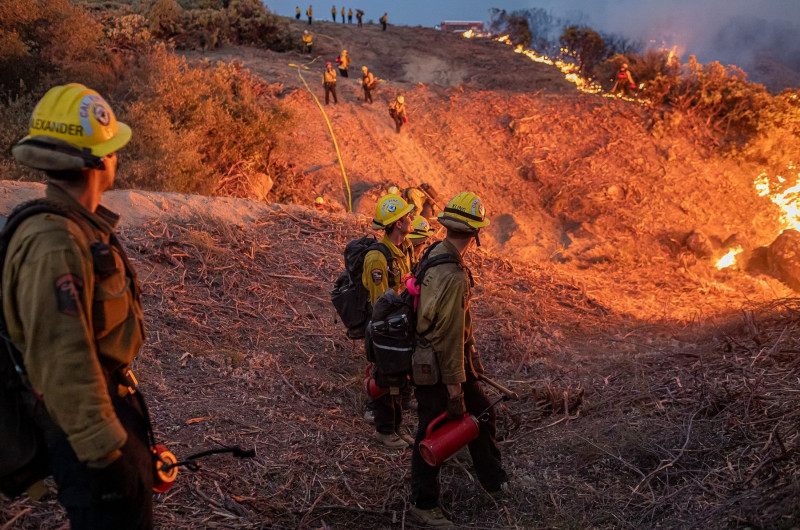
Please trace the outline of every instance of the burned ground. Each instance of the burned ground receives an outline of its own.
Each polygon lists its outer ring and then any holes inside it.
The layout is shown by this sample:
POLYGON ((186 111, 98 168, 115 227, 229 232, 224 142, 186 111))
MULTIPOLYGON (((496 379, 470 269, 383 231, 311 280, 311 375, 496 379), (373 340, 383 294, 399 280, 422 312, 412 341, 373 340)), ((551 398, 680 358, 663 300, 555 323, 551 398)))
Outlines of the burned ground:
MULTIPOLYGON (((497 502, 481 491, 464 455, 443 467, 443 502, 460 527, 728 527, 733 525, 780 526, 797 517, 797 335, 798 302, 790 299, 680 325, 666 321, 634 319, 614 311, 552 265, 530 268, 491 252, 478 252, 468 259, 478 282, 475 303, 478 339, 488 372, 513 386, 522 397, 499 408, 501 447, 514 486, 508 498, 497 502)), ((289 207, 275 207, 247 227, 204 216, 176 223, 166 218, 123 230, 123 238, 142 280, 150 338, 135 367, 147 396, 159 440, 180 456, 225 443, 257 448, 258 457, 240 462, 224 455, 208 458, 198 473, 183 472, 173 490, 156 498, 156 522, 162 528, 401 527, 408 496, 410 451, 387 451, 370 440, 374 432, 362 421, 364 360, 361 346, 346 339, 326 296, 331 280, 341 266, 340 246, 367 228, 361 221, 289 207)), ((63 524, 65 515, 52 499, 44 505, 23 501, 2 504, 2 518, 23 529, 63 524)), ((707 303, 728 303, 727 291, 706 293, 707 303)), ((682 285, 665 280, 661 292, 682 291, 682 285)))

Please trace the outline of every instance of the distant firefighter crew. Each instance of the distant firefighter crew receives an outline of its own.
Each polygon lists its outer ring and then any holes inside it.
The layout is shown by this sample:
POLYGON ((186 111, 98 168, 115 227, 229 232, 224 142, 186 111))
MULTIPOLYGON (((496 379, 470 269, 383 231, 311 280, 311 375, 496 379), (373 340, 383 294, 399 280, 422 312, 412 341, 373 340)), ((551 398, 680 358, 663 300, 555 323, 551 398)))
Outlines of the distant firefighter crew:
POLYGON ((395 123, 396 127, 396 132, 400 133, 402 125, 408 122, 405 104, 404 96, 398 95, 396 99, 389 107, 389 112, 395 123))
POLYGON ((341 55, 335 60, 338 66, 339 72, 345 78, 349 77, 348 73, 348 69, 351 62, 351 58, 348 54, 347 50, 342 50, 341 55))
POLYGON ((365 102, 373 103, 372 92, 376 88, 377 84, 377 80, 373 74, 368 70, 367 66, 362 66, 362 85, 364 92, 364 98, 365 102))
POLYGON ((336 92, 336 72, 333 70, 331 62, 326 62, 326 69, 323 74, 323 83, 325 91, 325 105, 329 104, 329 95, 333 95, 334 105, 338 103, 336 92))
POLYGON ((616 81, 612 89, 612 94, 617 94, 626 95, 631 94, 636 90, 636 85, 627 63, 623 63, 617 75, 616 81))

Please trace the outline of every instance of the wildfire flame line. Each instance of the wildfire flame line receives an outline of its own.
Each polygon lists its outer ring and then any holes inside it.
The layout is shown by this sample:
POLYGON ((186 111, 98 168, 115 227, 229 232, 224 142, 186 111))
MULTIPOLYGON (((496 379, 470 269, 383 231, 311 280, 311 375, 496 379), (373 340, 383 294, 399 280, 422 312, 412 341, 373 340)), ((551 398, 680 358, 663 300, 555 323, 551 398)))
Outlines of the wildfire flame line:
MULTIPOLYGON (((560 69, 566 80, 574 84, 579 91, 591 94, 600 94, 604 97, 614 98, 634 102, 645 104, 649 104, 649 100, 626 97, 618 94, 603 93, 602 87, 598 84, 587 80, 580 75, 578 65, 558 59, 552 59, 544 55, 539 54, 533 50, 526 49, 521 45, 517 45, 514 49, 515 53, 521 54, 526 56, 533 61, 539 63, 554 66, 560 69)), ((511 46, 513 46, 509 35, 494 36, 490 33, 478 33, 471 29, 461 34, 466 38, 491 38, 496 41, 511 46)), ((568 50, 562 49, 561 51, 568 54, 568 50)), ((643 88, 640 84, 640 89, 643 88)))

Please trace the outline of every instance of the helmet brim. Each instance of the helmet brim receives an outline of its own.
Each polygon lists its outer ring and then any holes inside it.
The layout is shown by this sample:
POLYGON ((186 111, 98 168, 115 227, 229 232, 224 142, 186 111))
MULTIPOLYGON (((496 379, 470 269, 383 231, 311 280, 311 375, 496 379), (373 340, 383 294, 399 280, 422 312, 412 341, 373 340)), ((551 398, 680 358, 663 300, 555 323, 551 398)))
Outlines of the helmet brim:
POLYGON ((118 126, 118 130, 116 135, 105 142, 92 146, 92 154, 102 157, 115 152, 119 150, 129 142, 132 136, 132 129, 126 124, 121 122, 117 122, 118 126))

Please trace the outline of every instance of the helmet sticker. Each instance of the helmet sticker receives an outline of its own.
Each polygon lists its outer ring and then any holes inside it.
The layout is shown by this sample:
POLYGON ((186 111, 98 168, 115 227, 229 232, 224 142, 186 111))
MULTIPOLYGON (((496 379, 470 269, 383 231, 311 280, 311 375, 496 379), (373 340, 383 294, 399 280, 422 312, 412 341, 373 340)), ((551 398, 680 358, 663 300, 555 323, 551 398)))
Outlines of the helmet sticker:
POLYGON ((429 230, 430 228, 430 226, 428 222, 427 221, 423 219, 420 223, 419 225, 419 229, 424 231, 425 230, 429 230))
POLYGON ((107 108, 103 102, 101 103, 97 103, 92 107, 92 111, 95 118, 98 123, 103 126, 108 126, 110 122, 110 114, 107 108))
POLYGON ((471 214, 478 216, 482 219, 485 217, 485 212, 484 208, 480 199, 476 198, 472 203, 471 208, 471 214))
POLYGON ((403 208, 403 206, 399 199, 391 198, 386 200, 382 206, 382 213, 385 218, 390 214, 391 214, 403 208))
MULTIPOLYGON (((91 136, 95 133, 90 120, 90 112, 93 103, 100 102, 105 103, 102 97, 96 94, 88 94, 83 97, 79 104, 79 119, 84 131, 87 136, 91 136)), ((97 119, 96 115, 94 119, 97 119)))

